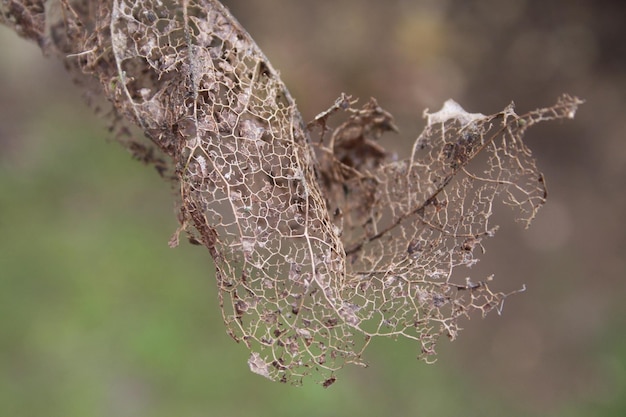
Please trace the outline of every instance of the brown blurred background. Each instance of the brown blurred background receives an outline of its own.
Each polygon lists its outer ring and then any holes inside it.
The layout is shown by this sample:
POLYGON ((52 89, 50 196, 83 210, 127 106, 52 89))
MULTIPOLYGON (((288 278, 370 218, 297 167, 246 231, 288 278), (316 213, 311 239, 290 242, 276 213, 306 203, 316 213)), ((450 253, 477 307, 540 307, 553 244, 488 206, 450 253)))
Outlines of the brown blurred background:
POLYGON ((626 3, 618 1, 375 0, 232 0, 224 2, 254 37, 288 85, 307 121, 329 106, 342 91, 365 100, 371 96, 394 115, 402 134, 389 138, 390 146, 402 154, 424 126, 423 109, 435 110, 452 97, 470 112, 495 113, 513 100, 519 113, 553 104, 563 92, 586 99, 574 120, 533 127, 526 138, 547 178, 550 200, 528 231, 512 222, 510 212, 502 212, 499 230, 472 276, 495 275, 494 287, 505 292, 526 286, 527 292, 507 299, 503 315, 471 319, 455 343, 441 342, 438 363, 429 366, 415 360, 417 347, 406 341, 378 341, 367 354, 369 369, 346 368, 329 391, 312 385, 298 389, 269 383, 247 372, 245 349, 229 340, 221 326, 208 254, 189 246, 168 251, 166 243, 176 224, 170 191, 152 171, 131 160, 122 149, 106 141, 105 124, 87 110, 59 64, 42 58, 38 49, 0 28, 0 369, 0 415, 191 415, 313 415, 618 416, 626 415, 626 292, 625 227, 626 141, 626 3))

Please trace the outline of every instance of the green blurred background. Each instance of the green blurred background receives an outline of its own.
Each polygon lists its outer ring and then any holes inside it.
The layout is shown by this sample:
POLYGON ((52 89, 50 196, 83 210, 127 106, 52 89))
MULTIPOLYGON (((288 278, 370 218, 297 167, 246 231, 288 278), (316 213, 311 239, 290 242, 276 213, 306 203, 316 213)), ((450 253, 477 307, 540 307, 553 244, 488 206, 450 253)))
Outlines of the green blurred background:
POLYGON ((503 315, 471 319, 456 342, 442 341, 436 365, 416 361, 417 347, 408 341, 378 340, 365 352, 370 368, 348 367, 339 373, 337 383, 327 390, 311 383, 299 388, 272 383, 248 371, 246 350, 226 336, 217 304, 212 262, 205 249, 185 244, 170 250, 166 243, 176 227, 173 191, 153 170, 140 164, 108 137, 104 121, 93 115, 58 63, 42 57, 40 51, 1 26, 0 32, 0 416, 86 417, 91 416, 500 416, 626 416, 626 261, 625 192, 626 176, 626 31, 622 29, 626 6, 622 1, 380 0, 232 0, 225 2, 262 47, 291 90, 307 121, 330 104, 342 91, 366 99, 373 96, 395 116, 402 133, 389 142, 399 153, 406 149, 423 126, 422 109, 436 110, 450 96, 471 112, 494 113, 515 100, 519 113, 550 104, 564 91, 587 99, 574 121, 542 125, 530 130, 527 139, 547 177, 550 200, 528 232, 513 224, 507 211, 501 218, 502 228, 471 275, 479 277, 495 273, 494 287, 507 292, 526 285, 527 292, 507 299, 503 315))

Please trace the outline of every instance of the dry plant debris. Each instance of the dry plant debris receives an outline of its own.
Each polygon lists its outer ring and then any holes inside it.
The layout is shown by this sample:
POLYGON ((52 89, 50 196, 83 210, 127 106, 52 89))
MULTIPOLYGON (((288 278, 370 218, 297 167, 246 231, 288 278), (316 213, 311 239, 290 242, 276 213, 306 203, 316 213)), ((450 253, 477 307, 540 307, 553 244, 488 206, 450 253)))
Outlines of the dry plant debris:
POLYGON ((483 314, 500 307, 507 294, 490 290, 488 280, 455 282, 453 272, 458 266, 472 266, 483 248, 481 243, 498 229, 489 221, 496 198, 518 210, 520 220, 528 225, 546 199, 545 182, 522 138, 527 128, 546 120, 572 118, 581 100, 563 95, 555 105, 518 116, 511 105, 495 115, 469 114, 451 99, 437 112, 424 112, 428 123, 405 160, 395 160, 376 142, 383 133, 395 129, 392 117, 372 99, 360 108, 345 94, 306 126, 279 74, 237 20, 216 0, 69 1, 1 0, 0 20, 22 36, 38 43, 47 54, 59 56, 81 86, 92 94, 103 95, 112 103, 118 137, 141 160, 155 163, 160 173, 172 178, 180 192, 180 228, 169 244, 175 246, 180 233, 208 249, 214 260, 224 322, 230 336, 250 348, 249 369, 272 380, 298 384, 310 373, 326 387, 335 381, 335 372, 348 363, 362 364, 362 353, 374 336, 408 337, 417 341, 421 358, 431 358, 440 335, 454 339, 459 331, 458 320, 476 310, 483 314), (137 142, 125 134, 128 125, 138 126, 150 141, 137 142))

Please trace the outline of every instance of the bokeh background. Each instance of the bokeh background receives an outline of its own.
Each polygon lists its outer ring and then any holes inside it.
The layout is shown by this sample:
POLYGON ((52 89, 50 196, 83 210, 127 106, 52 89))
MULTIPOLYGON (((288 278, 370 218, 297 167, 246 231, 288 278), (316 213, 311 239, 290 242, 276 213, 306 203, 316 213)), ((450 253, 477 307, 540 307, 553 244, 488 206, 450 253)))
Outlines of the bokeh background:
POLYGON ((575 120, 541 125, 530 130, 527 140, 546 176, 550 192, 549 202, 528 231, 513 223, 511 213, 503 212, 500 232, 486 245, 487 253, 471 272, 476 278, 495 273, 494 287, 507 292, 525 285, 528 291, 507 299, 503 314, 469 320, 457 341, 440 343, 438 362, 430 366, 416 360, 417 346, 405 340, 376 340, 366 352, 369 368, 348 367, 339 373, 337 383, 327 390, 311 383, 299 388, 272 383, 248 371, 246 350, 226 336, 219 313, 212 262, 204 249, 185 244, 170 250, 166 243, 176 227, 172 189, 150 168, 140 165, 107 135, 106 122, 93 115, 58 63, 44 58, 37 48, 0 26, 0 416, 302 416, 626 416, 626 225, 626 116, 625 2, 598 0, 390 0, 233 0, 225 1, 279 69, 307 120, 330 105, 342 91, 365 100, 372 96, 395 116, 402 133, 389 142, 401 154, 424 126, 423 109, 437 110, 446 99, 453 98, 471 112, 494 113, 514 99, 519 113, 552 104, 562 92, 586 99, 575 120))

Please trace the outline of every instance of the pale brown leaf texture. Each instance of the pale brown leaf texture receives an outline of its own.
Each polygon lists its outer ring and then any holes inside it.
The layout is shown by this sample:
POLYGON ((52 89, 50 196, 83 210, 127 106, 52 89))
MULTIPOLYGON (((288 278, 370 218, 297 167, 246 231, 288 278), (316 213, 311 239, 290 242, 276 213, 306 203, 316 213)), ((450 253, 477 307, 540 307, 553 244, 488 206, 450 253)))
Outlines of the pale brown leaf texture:
POLYGON ((403 336, 417 340, 422 357, 429 358, 440 335, 456 338, 459 318, 477 310, 483 314, 500 307, 507 294, 492 291, 485 280, 454 282, 453 271, 460 266, 472 266, 484 240, 498 229, 489 220, 497 197, 518 210, 520 220, 528 224, 546 199, 545 183, 521 137, 527 128, 544 120, 572 118, 581 100, 564 95, 554 106, 518 116, 511 105, 496 115, 469 114, 450 99, 439 112, 425 114, 427 125, 415 142, 409 159, 393 161, 377 141, 384 132, 396 129, 392 117, 372 100, 360 108, 345 94, 306 127, 284 83, 250 36, 217 0, 162 1, 158 0, 65 1, 53 2, 2 0, 0 20, 51 53, 59 53, 82 86, 98 79, 96 90, 110 100, 118 120, 116 129, 123 143, 144 162, 153 162, 163 175, 167 170, 179 186, 181 228, 169 244, 175 246, 182 231, 194 242, 206 246, 214 259, 223 318, 230 335, 250 349, 249 369, 269 379, 299 384, 304 376, 312 374, 327 387, 335 381, 335 372, 347 363, 362 364, 362 353, 373 336, 403 336), (153 146, 126 138, 124 122, 139 126, 153 146))

